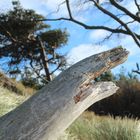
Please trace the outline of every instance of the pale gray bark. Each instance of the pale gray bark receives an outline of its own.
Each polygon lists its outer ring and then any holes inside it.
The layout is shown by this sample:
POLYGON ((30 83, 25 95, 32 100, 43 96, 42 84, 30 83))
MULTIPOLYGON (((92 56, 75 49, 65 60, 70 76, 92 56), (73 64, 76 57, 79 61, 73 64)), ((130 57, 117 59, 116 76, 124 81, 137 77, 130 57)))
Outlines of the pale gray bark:
POLYGON ((94 103, 115 93, 118 88, 112 82, 94 83, 93 79, 109 69, 118 65, 126 60, 128 53, 127 51, 121 48, 117 48, 89 57, 78 63, 74 65, 62 73, 56 78, 23 104, 13 111, 4 116, 0 120, 0 140, 56 140, 59 135, 87 108, 94 103))

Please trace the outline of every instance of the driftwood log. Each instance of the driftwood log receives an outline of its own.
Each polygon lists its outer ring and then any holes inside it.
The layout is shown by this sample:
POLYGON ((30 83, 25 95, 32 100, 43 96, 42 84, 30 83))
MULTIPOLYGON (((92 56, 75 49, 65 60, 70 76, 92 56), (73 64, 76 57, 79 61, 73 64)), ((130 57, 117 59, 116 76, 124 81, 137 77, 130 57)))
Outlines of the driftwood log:
POLYGON ((117 48, 98 54, 94 55, 83 60, 77 63, 63 72, 51 82, 39 91, 32 97, 17 108, 11 112, 0 118, 0 140, 56 140, 61 133, 87 108, 94 103, 115 93, 118 88, 111 82, 105 82, 95 83, 94 79, 104 72, 122 63, 127 59, 128 53, 125 49, 121 48, 117 48))

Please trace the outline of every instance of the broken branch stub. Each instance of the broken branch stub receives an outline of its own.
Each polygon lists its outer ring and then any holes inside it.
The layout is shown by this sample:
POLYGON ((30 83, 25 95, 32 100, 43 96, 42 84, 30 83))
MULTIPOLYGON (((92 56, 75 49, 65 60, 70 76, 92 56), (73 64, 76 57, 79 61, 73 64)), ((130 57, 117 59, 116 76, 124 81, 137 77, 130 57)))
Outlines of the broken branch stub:
POLYGON ((55 140, 84 110, 94 103, 115 93, 118 88, 112 82, 108 82, 94 83, 93 80, 101 74, 106 71, 122 63, 127 59, 128 53, 125 49, 121 48, 116 48, 111 50, 94 55, 83 60, 77 63, 62 73, 33 96, 17 108, 11 112, 0 118, 0 140, 55 140))

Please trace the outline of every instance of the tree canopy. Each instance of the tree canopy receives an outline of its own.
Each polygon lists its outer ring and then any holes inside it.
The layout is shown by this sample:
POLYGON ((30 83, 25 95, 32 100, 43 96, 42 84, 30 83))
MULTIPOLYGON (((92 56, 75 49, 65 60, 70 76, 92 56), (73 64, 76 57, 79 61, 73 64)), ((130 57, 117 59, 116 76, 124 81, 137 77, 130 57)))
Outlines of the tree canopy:
POLYGON ((63 54, 58 53, 58 49, 65 45, 67 45, 66 44, 68 40, 68 34, 66 30, 56 29, 51 30, 50 25, 46 24, 45 22, 41 21, 44 17, 42 15, 38 14, 33 10, 29 9, 25 9, 20 5, 19 1, 13 1, 13 9, 5 13, 0 13, 0 58, 7 58, 8 62, 8 70, 9 74, 15 74, 20 73, 24 71, 24 69, 32 69, 34 73, 34 77, 35 76, 42 79, 46 81, 50 81, 51 79, 51 75, 57 70, 62 68, 66 63, 65 58, 63 54))

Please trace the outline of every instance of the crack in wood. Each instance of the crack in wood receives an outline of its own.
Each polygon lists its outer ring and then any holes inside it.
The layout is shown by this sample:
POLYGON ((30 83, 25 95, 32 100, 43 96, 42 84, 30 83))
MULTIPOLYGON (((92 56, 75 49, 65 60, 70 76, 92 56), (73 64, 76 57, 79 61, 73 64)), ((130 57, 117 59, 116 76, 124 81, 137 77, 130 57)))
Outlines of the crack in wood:
POLYGON ((105 67, 104 67, 99 71, 92 74, 90 73, 91 74, 83 73, 84 76, 85 74, 88 79, 78 88, 80 88, 80 92, 79 90, 78 94, 73 97, 75 104, 76 104, 81 101, 82 101, 88 97, 90 95, 86 93, 87 89, 92 85, 93 85, 93 82, 92 81, 96 78, 100 76, 100 75, 106 71, 107 71, 107 70, 111 65, 111 64, 109 61, 105 67))

